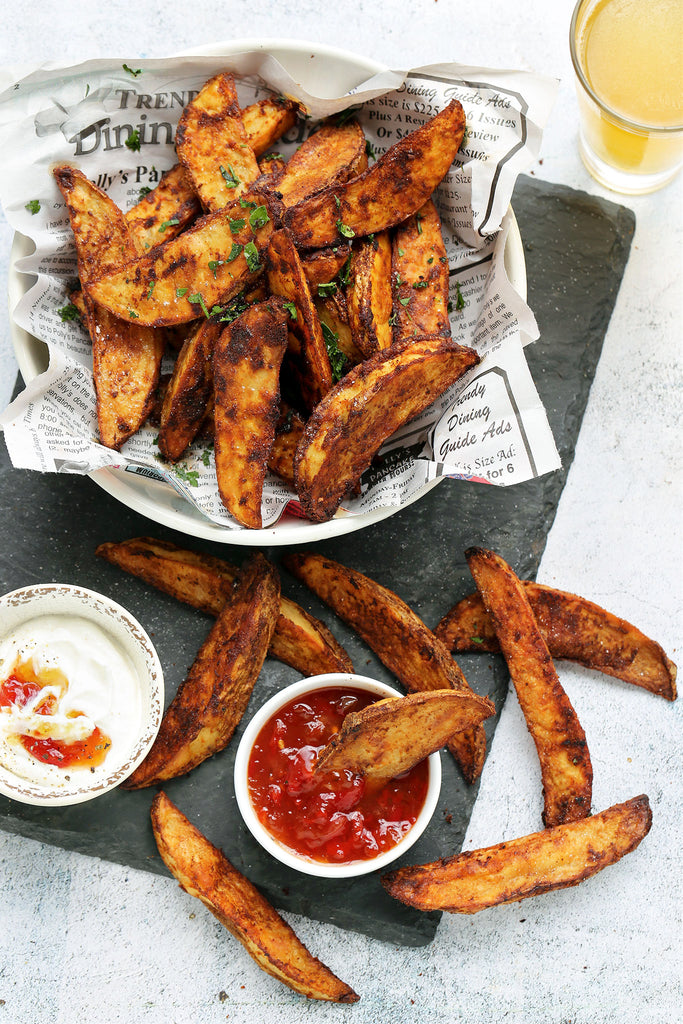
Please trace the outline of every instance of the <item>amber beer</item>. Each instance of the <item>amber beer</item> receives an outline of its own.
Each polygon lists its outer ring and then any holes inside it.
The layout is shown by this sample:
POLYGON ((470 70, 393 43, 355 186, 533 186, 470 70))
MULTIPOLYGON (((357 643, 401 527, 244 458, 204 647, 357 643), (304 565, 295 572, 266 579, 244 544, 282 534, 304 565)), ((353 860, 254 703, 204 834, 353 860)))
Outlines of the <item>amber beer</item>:
POLYGON ((683 163, 683 0, 579 0, 573 15, 570 35, 571 53, 577 77, 577 90, 580 112, 580 152, 588 170, 601 183, 620 192, 635 194, 653 191, 672 179, 683 163))

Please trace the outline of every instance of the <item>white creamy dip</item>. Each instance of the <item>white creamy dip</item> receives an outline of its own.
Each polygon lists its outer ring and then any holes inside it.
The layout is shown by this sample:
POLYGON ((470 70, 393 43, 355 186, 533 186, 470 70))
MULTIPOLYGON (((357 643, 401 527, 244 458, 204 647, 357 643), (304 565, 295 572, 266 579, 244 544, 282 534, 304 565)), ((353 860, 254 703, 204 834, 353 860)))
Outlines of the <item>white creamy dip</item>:
POLYGON ((64 615, 50 615, 29 620, 0 640, 0 682, 9 679, 18 663, 30 661, 37 676, 49 669, 58 669, 68 682, 65 691, 61 687, 48 685, 22 707, 0 707, 0 763, 7 769, 29 781, 55 785, 68 774, 85 770, 76 766, 63 767, 43 763, 29 753, 21 743, 21 734, 63 740, 69 743, 86 739, 97 726, 112 742, 102 765, 84 768, 96 775, 108 775, 112 759, 117 760, 128 751, 141 730, 142 702, 138 677, 133 663, 108 633, 95 623, 83 617, 64 615), (42 716, 34 709, 52 693, 57 703, 52 714, 42 716))

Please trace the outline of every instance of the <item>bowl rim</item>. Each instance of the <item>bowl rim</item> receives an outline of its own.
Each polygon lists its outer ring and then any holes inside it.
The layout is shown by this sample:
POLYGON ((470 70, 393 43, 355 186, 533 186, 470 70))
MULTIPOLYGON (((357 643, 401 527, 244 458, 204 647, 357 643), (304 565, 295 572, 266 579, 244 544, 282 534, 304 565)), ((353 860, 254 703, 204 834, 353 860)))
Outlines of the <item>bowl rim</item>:
POLYGON ((345 878, 356 877, 382 869, 404 854, 420 837, 428 826, 434 814, 440 795, 442 776, 439 750, 429 756, 429 781, 426 797, 415 824, 395 846, 374 858, 333 864, 314 861, 292 851, 275 839, 261 823, 252 806, 247 787, 247 771, 249 756, 255 740, 261 729, 278 709, 296 697, 318 690, 338 686, 373 692, 380 698, 406 696, 395 687, 382 681, 358 674, 341 672, 323 674, 302 679, 280 690, 265 702, 250 719, 240 740, 236 754, 233 774, 234 790, 239 811, 248 830, 265 850, 286 866, 305 874, 326 878, 345 878))
POLYGON ((25 585, 0 596, 0 613, 12 607, 25 607, 26 614, 0 632, 0 641, 24 622, 51 614, 56 616, 74 614, 99 624, 113 642, 131 656, 133 650, 139 655, 135 660, 144 667, 145 677, 140 683, 144 690, 142 721, 139 735, 130 741, 130 753, 125 762, 104 778, 98 778, 92 787, 78 785, 78 773, 72 786, 56 788, 52 785, 21 779, 0 763, 0 794, 21 803, 37 806, 67 806, 89 801, 109 792, 123 782, 145 758, 157 735, 164 712, 164 673, 158 653, 146 630, 129 610, 108 596, 80 585, 55 581, 25 585), (47 606, 50 601, 60 598, 74 604, 70 611, 63 608, 51 610, 47 606), (122 626, 120 634, 114 635, 110 625, 112 618, 122 626))

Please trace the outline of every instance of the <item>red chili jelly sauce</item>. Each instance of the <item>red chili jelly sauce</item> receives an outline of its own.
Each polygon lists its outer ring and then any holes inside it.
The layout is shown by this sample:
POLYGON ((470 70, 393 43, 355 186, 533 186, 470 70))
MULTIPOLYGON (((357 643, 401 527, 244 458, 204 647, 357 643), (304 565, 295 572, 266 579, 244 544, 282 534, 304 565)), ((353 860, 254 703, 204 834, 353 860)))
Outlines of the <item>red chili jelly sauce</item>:
MULTIPOLYGON (((39 737, 21 734, 20 743, 31 755, 41 762, 62 767, 93 767, 102 763, 110 743, 108 737, 96 726, 90 735, 83 740, 69 743, 49 736, 39 737)), ((69 684, 58 669, 47 669, 43 674, 34 672, 32 660, 15 665, 13 673, 0 684, 0 707, 23 707, 37 695, 44 686, 56 686, 64 693, 69 684)), ((34 707, 37 714, 49 717, 57 709, 57 699, 52 693, 34 707)))
POLYGON ((250 798, 259 821, 273 837, 294 852, 324 863, 342 863, 373 858, 395 846, 415 823, 425 801, 428 784, 428 760, 423 761, 411 770, 392 780, 372 780, 346 770, 312 775, 318 754, 339 729, 347 713, 357 711, 382 698, 371 692, 330 687, 295 698, 278 711, 261 729, 251 751, 247 772, 250 798))

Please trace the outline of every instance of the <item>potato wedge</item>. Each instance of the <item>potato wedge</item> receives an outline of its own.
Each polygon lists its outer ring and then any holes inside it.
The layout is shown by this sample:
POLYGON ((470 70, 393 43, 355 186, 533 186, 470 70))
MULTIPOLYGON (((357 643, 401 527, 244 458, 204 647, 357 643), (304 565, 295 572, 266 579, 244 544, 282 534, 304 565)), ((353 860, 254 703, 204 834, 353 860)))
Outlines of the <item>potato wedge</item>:
POLYGON ((418 415, 480 359, 475 351, 458 345, 450 339, 427 339, 404 341, 382 350, 349 371, 316 407, 308 421, 295 461, 297 492, 305 515, 315 522, 331 520, 346 495, 351 492, 381 446, 398 428, 418 415))
POLYGON ((496 711, 490 700, 462 690, 447 689, 420 693, 378 701, 358 712, 350 712, 344 720, 341 729, 320 753, 315 764, 314 773, 348 770, 367 777, 393 778, 410 769, 446 744, 453 735, 474 728, 496 711))
POLYGON ((125 215, 126 221, 139 251, 143 253, 175 237, 186 229, 201 212, 201 204, 193 185, 181 164, 177 164, 164 174, 157 185, 137 202, 125 215))
MULTIPOLYGON (((360 573, 321 555, 313 553, 287 553, 282 560, 286 568, 331 607, 336 614, 356 631, 408 691, 417 692, 448 689, 468 693, 472 692, 459 667, 446 648, 431 632, 420 618, 393 592, 360 573)), ((484 764, 486 742, 483 728, 476 727, 455 734, 447 745, 459 765, 466 780, 472 783, 479 775, 484 764)))
POLYGON ((241 115, 249 144, 257 158, 263 156, 273 144, 295 125, 299 114, 298 103, 283 96, 265 98, 242 109, 241 115))
POLYGON ((268 468, 275 473, 293 489, 295 488, 294 477, 294 460, 295 452, 304 430, 304 421, 295 410, 282 403, 279 418, 275 428, 275 437, 268 461, 268 468))
POLYGON ((441 231, 441 223, 434 202, 430 199, 412 216, 396 228, 392 244, 393 340, 424 335, 451 335, 448 313, 449 279, 448 261, 441 231))
POLYGON ((461 144, 465 126, 465 114, 458 101, 452 100, 447 107, 425 124, 395 144, 364 172, 344 184, 335 184, 299 201, 295 206, 285 200, 284 224, 290 231, 298 248, 317 248, 342 243, 344 239, 383 231, 400 223, 420 209, 446 174, 461 144))
POLYGON ((314 408, 332 386, 332 370, 321 326, 298 254, 287 232, 283 230, 274 231, 269 242, 266 276, 271 293, 282 298, 287 304, 289 311, 289 353, 288 364, 298 382, 298 389, 303 401, 309 409, 314 408))
POLYGON ((357 994, 308 951, 292 930, 254 885, 231 864, 222 852, 212 844, 177 808, 162 791, 155 796, 151 808, 152 829, 162 859, 181 886, 189 895, 197 897, 243 946, 259 967, 297 992, 310 998, 345 1003, 358 1002, 357 994))
POLYGON ((308 137, 296 152, 289 159, 283 174, 276 186, 285 207, 291 207, 312 194, 326 187, 336 187, 357 174, 365 159, 366 139, 358 122, 351 120, 340 126, 330 124, 324 125, 308 137))
POLYGON ((260 554, 254 554, 240 572, 231 599, 225 604, 184 681, 164 714, 158 735, 147 757, 123 784, 127 789, 139 789, 185 774, 227 745, 245 710, 265 657, 279 611, 280 587, 277 569, 260 554))
POLYGON ((142 426, 154 405, 165 341, 163 332, 118 319, 93 301, 89 288, 94 277, 108 270, 118 259, 135 259, 137 251, 123 214, 110 199, 78 170, 67 165, 55 167, 53 173, 67 206, 76 246, 80 279, 84 294, 86 321, 92 342, 93 374, 97 400, 97 416, 100 442, 110 448, 117 449, 142 426))
POLYGON ((186 340, 176 360, 172 375, 166 390, 162 406, 158 445, 160 454, 169 461, 176 462, 192 442, 202 426, 213 396, 213 371, 212 362, 214 346, 225 326, 212 318, 199 324, 186 340))
POLYGON ((316 309, 329 353, 333 344, 343 355, 346 361, 337 379, 341 378, 347 370, 363 361, 364 356, 353 340, 353 336, 349 321, 346 300, 343 292, 338 291, 323 298, 319 297, 314 300, 316 309))
POLYGON ((248 141, 232 73, 219 73, 205 83, 197 96, 186 105, 178 124, 176 134, 176 151, 205 209, 210 212, 219 210, 235 201, 260 174, 257 159, 248 141))
POLYGON ((505 561, 493 552, 478 548, 470 548, 465 553, 468 565, 493 623, 530 733, 534 741, 540 761, 544 800, 543 823, 548 827, 583 818, 590 815, 593 771, 584 731, 559 680, 550 655, 520 581, 505 561))
POLYGON ((381 877, 381 882, 388 893, 405 904, 426 911, 441 910, 455 913, 472 914, 488 908, 576 885, 617 861, 635 849, 650 830, 652 816, 647 796, 641 795, 584 819, 559 825, 523 837, 428 864, 400 868, 381 877))
MULTIPOLYGON (((541 632, 553 658, 571 660, 624 681, 641 687, 668 700, 676 700, 677 667, 668 657, 660 645, 629 623, 582 597, 531 581, 521 581, 541 632)), ((495 631, 479 594, 475 593, 458 602, 440 621, 435 632, 453 652, 500 651, 495 631)))
POLYGON ((389 347, 392 343, 392 301, 391 278, 392 247, 388 232, 381 232, 370 239, 363 239, 355 247, 351 258, 349 284, 346 293, 349 323, 354 343, 366 358, 378 351, 389 347))
POLYGON ((315 296, 317 286, 327 284, 333 281, 351 259, 351 249, 346 245, 330 247, 301 254, 301 260, 305 275, 315 296))
MULTIPOLYGON (((118 543, 106 542, 96 548, 97 555, 177 599, 210 615, 218 616, 225 605, 233 597, 238 568, 216 557, 180 548, 170 542, 142 536, 118 543)), ((287 597, 281 594, 279 612, 268 651, 270 655, 288 664, 306 677, 332 672, 353 672, 353 665, 347 653, 324 624, 287 597)))
POLYGON ((252 284, 261 272, 263 255, 273 228, 272 219, 274 212, 272 198, 252 189, 248 199, 243 198, 222 210, 203 218, 189 230, 149 254, 121 264, 91 284, 92 298, 125 321, 133 319, 138 325, 157 326, 181 324, 208 314, 215 305, 228 302, 247 286, 252 284), (257 203, 255 209, 243 204, 257 203))
POLYGON ((251 306, 223 331, 216 340, 213 355, 214 393, 214 435, 216 472, 221 500, 230 513, 245 527, 257 529, 262 527, 262 491, 280 410, 280 369, 287 345, 287 313, 281 300, 272 299, 251 306))

